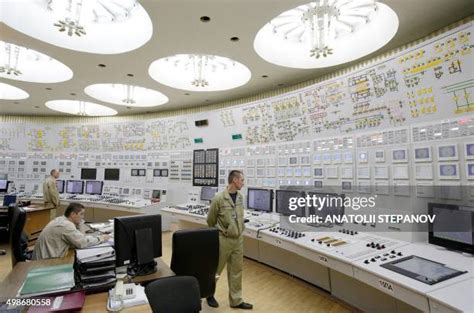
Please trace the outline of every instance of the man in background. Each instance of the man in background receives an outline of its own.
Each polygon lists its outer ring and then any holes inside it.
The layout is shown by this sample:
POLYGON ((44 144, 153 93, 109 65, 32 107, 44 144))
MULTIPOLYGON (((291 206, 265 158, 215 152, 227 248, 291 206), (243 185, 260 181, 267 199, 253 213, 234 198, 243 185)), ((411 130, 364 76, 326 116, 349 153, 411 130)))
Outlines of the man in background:
MULTIPOLYGON (((248 310, 253 309, 252 305, 243 301, 242 296, 243 247, 244 215, 244 210, 243 197, 240 191, 244 184, 244 177, 242 172, 237 170, 233 170, 229 173, 228 180, 228 185, 224 191, 216 195, 212 201, 207 218, 207 223, 209 227, 215 227, 219 229, 219 260, 217 270, 219 276, 227 263, 227 270, 229 290, 229 300, 231 308, 238 308, 248 310)), ((212 296, 207 298, 208 305, 212 307, 218 307, 218 301, 212 296)))
POLYGON ((46 209, 51 209, 51 219, 56 216, 56 209, 58 209, 60 205, 59 194, 55 180, 59 178, 60 173, 56 168, 50 171, 50 176, 45 179, 43 183, 43 196, 44 204, 46 209))
POLYGON ((52 258, 64 257, 70 248, 86 248, 100 243, 106 241, 110 238, 108 235, 92 236, 86 235, 80 232, 78 228, 83 221, 85 209, 83 205, 79 203, 70 203, 65 211, 64 216, 60 216, 49 222, 45 228, 42 231, 35 245, 32 257, 33 260, 52 258))

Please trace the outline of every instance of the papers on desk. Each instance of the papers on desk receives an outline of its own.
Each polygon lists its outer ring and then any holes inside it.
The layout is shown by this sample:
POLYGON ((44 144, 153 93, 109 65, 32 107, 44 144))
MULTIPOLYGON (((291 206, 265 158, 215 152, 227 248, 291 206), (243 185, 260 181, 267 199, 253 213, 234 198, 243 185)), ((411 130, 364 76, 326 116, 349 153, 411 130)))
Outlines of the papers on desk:
POLYGON ((87 224, 91 227, 90 228, 94 229, 103 233, 112 233, 114 229, 114 224, 109 222, 110 223, 95 223, 87 224))
POLYGON ((68 291, 75 286, 73 264, 63 264, 63 265, 35 268, 29 271, 19 293, 22 296, 26 295, 29 296, 42 295, 61 292, 64 291, 68 291))
POLYGON ((101 260, 107 258, 111 258, 109 257, 115 256, 115 251, 113 247, 107 246, 103 246, 105 247, 97 247, 82 249, 77 249, 76 252, 76 257, 78 262, 83 263, 87 263, 93 261, 101 260))

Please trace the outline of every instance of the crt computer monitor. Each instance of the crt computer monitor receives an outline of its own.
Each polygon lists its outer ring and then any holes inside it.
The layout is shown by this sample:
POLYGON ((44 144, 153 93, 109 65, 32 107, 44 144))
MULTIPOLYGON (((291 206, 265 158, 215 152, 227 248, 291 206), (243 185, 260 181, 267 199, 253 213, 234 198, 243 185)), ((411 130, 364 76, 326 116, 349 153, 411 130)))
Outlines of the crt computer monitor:
POLYGON ((97 173, 97 169, 93 168, 82 168, 81 171, 81 179, 84 180, 96 180, 97 173))
POLYGON ((161 215, 157 214, 151 215, 144 215, 117 217, 114 220, 114 243, 116 255, 116 267, 128 265, 128 274, 132 276, 146 275, 156 271, 156 263, 153 258, 162 257, 162 248, 161 215))
POLYGON ((217 187, 202 187, 200 197, 201 201, 211 201, 214 197, 217 192, 217 187))
POLYGON ((461 206, 449 204, 429 203, 428 206, 428 214, 431 216, 435 216, 433 223, 429 223, 429 243, 445 247, 449 249, 457 250, 472 254, 474 254, 474 207, 461 206))
POLYGON ((100 195, 102 194, 103 182, 101 181, 86 181, 85 190, 85 194, 96 195, 100 195))
POLYGON ((1 179, 3 180, 0 180, 0 193, 6 193, 8 191, 9 181, 5 179, 1 179))
POLYGON ((73 194, 82 194, 83 192, 84 186, 84 182, 79 180, 68 180, 66 184, 66 193, 73 194))
POLYGON ((273 190, 262 189, 254 188, 248 188, 247 201, 247 208, 253 210, 261 211, 266 212, 272 212, 273 206, 273 190))
POLYGON ((119 180, 120 176, 120 169, 114 168, 106 168, 104 171, 104 180, 117 181, 119 180))
POLYGON ((64 193, 65 181, 63 180, 56 180, 56 184, 58 192, 59 193, 64 193))
MULTIPOLYGON (((322 207, 315 207, 310 199, 310 205, 308 205, 308 215, 320 216, 322 221, 319 225, 322 226, 329 226, 334 223, 325 223, 326 217, 331 216, 331 220, 336 221, 334 224, 343 224, 338 222, 338 219, 344 215, 344 209, 345 211, 344 203, 345 195, 343 194, 328 193, 322 192, 307 192, 311 199, 315 196, 319 198, 326 198, 322 207), (337 217, 336 219, 333 217, 337 217)), ((321 202, 315 202, 318 204, 321 202)), ((311 224, 313 225, 317 223, 311 224)))
POLYGON ((293 198, 305 197, 305 191, 289 190, 276 190, 276 212, 284 216, 295 215, 299 217, 304 217, 306 210, 305 211, 306 206, 300 207, 293 211, 289 209, 290 199, 293 198))

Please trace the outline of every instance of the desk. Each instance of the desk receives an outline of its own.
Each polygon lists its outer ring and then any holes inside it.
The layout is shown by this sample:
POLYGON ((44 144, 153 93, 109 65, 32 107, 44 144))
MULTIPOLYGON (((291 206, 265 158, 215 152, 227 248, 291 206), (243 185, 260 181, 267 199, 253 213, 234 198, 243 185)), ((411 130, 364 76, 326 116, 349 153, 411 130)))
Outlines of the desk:
MULTIPOLYGON (((8 275, 0 284, 1 295, 0 300, 2 302, 9 298, 15 298, 28 272, 32 269, 42 267, 73 263, 74 257, 72 253, 69 253, 67 257, 62 258, 50 259, 27 262, 19 262, 8 275)), ((161 258, 156 258, 157 266, 157 272, 149 275, 136 277, 131 280, 135 283, 142 283, 152 281, 164 277, 175 276, 174 272, 169 267, 161 258)), ((82 312, 92 312, 105 311, 107 298, 107 293, 102 293, 87 295, 82 312)))
MULTIPOLYGON (((47 209, 43 206, 38 204, 34 204, 27 207, 22 208, 26 211, 26 220, 24 228, 24 231, 27 236, 30 237, 32 233, 38 232, 42 230, 49 223, 51 219, 51 209, 47 209)), ((1 208, 0 213, 5 214, 5 216, 8 212, 8 208, 1 208)))

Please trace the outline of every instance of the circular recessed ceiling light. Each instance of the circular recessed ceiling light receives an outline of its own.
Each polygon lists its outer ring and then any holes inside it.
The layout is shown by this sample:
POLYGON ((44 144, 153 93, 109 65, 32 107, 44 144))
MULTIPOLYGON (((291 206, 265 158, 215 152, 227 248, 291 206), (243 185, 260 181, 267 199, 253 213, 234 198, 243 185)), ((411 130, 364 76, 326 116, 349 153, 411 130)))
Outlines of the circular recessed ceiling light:
POLYGON ((5 100, 18 100, 25 99, 29 97, 29 94, 23 90, 14 86, 4 83, 0 82, 0 99, 5 100))
POLYGON ((166 103, 169 101, 168 97, 160 92, 142 87, 122 84, 111 84, 96 84, 88 86, 84 89, 85 93, 98 100, 124 106, 135 107, 149 107, 161 105, 166 103))
POLYGON ((73 77, 73 73, 71 69, 62 63, 46 55, 34 50, 2 41, 0 41, 0 77, 21 81, 40 83, 51 83, 62 82, 70 79, 73 77))
POLYGON ((64 113, 83 116, 109 116, 116 115, 118 112, 115 110, 105 106, 96 103, 74 100, 53 100, 45 103, 46 107, 52 110, 64 113))
POLYGON ((180 54, 168 57, 154 61, 149 68, 149 73, 152 78, 165 85, 180 89, 194 91, 215 91, 232 89, 243 85, 249 81, 251 76, 250 70, 244 65, 234 60, 224 57, 212 55, 194 54, 180 54))
POLYGON ((317 2, 312 2, 281 13, 260 29, 254 41, 254 48, 259 55, 268 62, 287 67, 296 68, 316 68, 327 67, 348 62, 357 59, 377 50, 389 42, 396 34, 399 24, 397 14, 388 6, 374 0, 324 0, 317 2))
POLYGON ((60 47, 84 52, 104 54, 112 54, 121 53, 136 49, 146 43, 152 37, 153 27, 150 18, 142 6, 135 0, 68 0, 34 0, 32 1, 7 1, 2 3, 2 22, 16 30, 38 39, 60 47))

